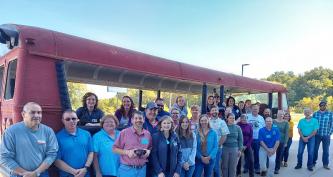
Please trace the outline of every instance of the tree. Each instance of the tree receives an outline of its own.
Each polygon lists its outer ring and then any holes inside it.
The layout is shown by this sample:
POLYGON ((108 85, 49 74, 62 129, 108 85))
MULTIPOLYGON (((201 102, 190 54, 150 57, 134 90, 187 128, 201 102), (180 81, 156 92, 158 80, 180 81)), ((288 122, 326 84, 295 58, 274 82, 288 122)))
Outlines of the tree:
POLYGON ((275 72, 268 77, 267 78, 266 80, 269 81, 275 82, 285 85, 287 87, 291 85, 297 78, 297 76, 291 71, 286 72, 286 73, 283 71, 279 71, 275 72))
POLYGON ((67 82, 68 89, 69 95, 71 101, 72 109, 75 110, 80 107, 82 106, 82 98, 87 91, 88 93, 88 90, 86 84, 79 83, 67 82))

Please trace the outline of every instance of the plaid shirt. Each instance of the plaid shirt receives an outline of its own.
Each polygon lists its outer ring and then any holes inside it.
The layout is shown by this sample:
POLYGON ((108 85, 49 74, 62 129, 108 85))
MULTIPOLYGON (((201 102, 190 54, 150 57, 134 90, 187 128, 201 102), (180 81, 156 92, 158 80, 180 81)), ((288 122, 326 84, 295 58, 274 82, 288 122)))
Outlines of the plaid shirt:
POLYGON ((327 111, 327 110, 323 112, 319 110, 313 114, 313 118, 317 119, 319 123, 319 129, 317 133, 322 136, 329 135, 331 135, 333 131, 333 116, 332 112, 327 111))

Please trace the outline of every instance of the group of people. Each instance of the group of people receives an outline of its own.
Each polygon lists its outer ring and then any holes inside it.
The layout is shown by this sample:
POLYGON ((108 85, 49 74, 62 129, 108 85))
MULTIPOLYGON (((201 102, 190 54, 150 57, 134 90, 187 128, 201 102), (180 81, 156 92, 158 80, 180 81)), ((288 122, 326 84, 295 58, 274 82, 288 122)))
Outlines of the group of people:
MULTIPOLYGON (((164 110, 164 100, 160 98, 148 103, 143 112, 136 110, 132 99, 128 96, 122 97, 122 106, 113 114, 105 115, 98 107, 98 98, 93 92, 86 93, 82 100, 83 107, 75 111, 67 110, 63 112, 61 120, 64 126, 56 135, 52 129, 41 123, 42 115, 42 107, 36 103, 30 102, 25 105, 22 112, 23 121, 13 125, 5 131, 0 148, 0 165, 8 169, 13 176, 48 176, 47 170, 53 163, 59 170, 59 176, 87 177, 91 176, 104 177, 197 177, 221 177, 234 177, 239 176, 243 173, 248 173, 249 177, 253 177, 254 173, 271 176, 278 174, 281 166, 287 167, 289 151, 292 141, 294 126, 289 113, 281 110, 277 111, 277 118, 273 120, 269 108, 260 111, 260 106, 253 104, 248 100, 236 105, 234 97, 229 97, 224 105, 214 96, 209 96, 207 100, 207 114, 201 114, 199 105, 190 106, 191 117, 187 117, 188 112, 184 96, 177 97, 175 105, 168 112, 164 110), (92 136, 80 126, 97 126, 102 128, 92 136)), ((333 120, 332 113, 326 110, 326 102, 320 102, 320 110, 313 114, 308 108, 304 110, 305 118, 300 120, 298 127, 300 137, 296 169, 301 168, 304 148, 307 144, 309 154, 307 168, 312 171, 318 157, 319 142, 323 142, 323 162, 324 168, 328 169, 328 153, 330 137, 333 130, 333 120)))

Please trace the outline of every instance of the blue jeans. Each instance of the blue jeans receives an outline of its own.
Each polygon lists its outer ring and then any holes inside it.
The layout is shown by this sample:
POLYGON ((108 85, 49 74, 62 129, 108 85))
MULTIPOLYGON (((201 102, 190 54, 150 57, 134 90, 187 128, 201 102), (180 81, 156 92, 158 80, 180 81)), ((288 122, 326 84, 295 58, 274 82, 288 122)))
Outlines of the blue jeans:
POLYGON ((221 175, 221 167, 220 163, 222 155, 222 148, 218 148, 217 154, 216 155, 214 168, 213 172, 213 176, 216 177, 220 177, 221 175))
POLYGON ((300 137, 299 144, 297 158, 297 164, 298 166, 302 166, 302 162, 304 150, 305 146, 307 146, 308 155, 308 159, 307 166, 308 168, 312 168, 313 166, 313 162, 315 141, 315 137, 313 137, 309 139, 308 142, 304 142, 300 137))
POLYGON ((204 172, 204 177, 211 177, 212 175, 213 170, 215 163, 215 159, 211 159, 209 164, 205 164, 200 160, 202 159, 197 159, 196 161, 194 177, 201 177, 202 175, 203 170, 204 172))
POLYGON ((287 146, 285 147, 282 160, 285 162, 289 161, 288 160, 289 154, 289 150, 291 146, 292 142, 292 138, 289 138, 287 144, 287 146))
POLYGON ((318 153, 320 144, 322 141, 322 148, 323 152, 322 157, 322 161, 324 166, 328 166, 329 162, 329 153, 330 139, 330 135, 320 136, 322 135, 316 135, 315 138, 315 146, 314 150, 313 165, 315 165, 318 158, 318 153))
POLYGON ((257 139, 253 139, 252 145, 254 160, 254 167, 255 171, 260 171, 259 158, 259 157, 260 141, 257 139))
POLYGON ((195 169, 195 165, 191 165, 193 166, 190 166, 188 171, 184 170, 184 168, 181 169, 181 172, 180 177, 192 177, 195 169))
POLYGON ((145 177, 146 175, 146 164, 144 167, 140 168, 133 168, 127 165, 121 164, 118 170, 118 177, 145 177))

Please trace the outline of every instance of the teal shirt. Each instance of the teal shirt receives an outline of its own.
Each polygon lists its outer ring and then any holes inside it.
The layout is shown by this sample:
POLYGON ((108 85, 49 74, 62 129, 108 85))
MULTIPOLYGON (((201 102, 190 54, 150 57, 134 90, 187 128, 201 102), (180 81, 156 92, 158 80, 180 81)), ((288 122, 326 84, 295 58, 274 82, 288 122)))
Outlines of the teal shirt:
POLYGON ((317 119, 312 118, 308 120, 305 118, 304 118, 299 121, 298 126, 299 130, 302 132, 303 136, 307 136, 311 135, 312 132, 319 129, 319 124, 317 119))
POLYGON ((102 175, 106 175, 117 176, 120 163, 120 157, 119 155, 112 152, 112 148, 115 141, 118 137, 120 132, 118 131, 115 132, 115 139, 111 138, 108 134, 104 129, 101 129, 100 131, 93 136, 93 150, 96 154, 98 158, 99 166, 102 175))
POLYGON ((237 125, 235 124, 231 124, 233 125, 228 125, 228 127, 230 134, 228 134, 226 140, 223 145, 225 146, 223 147, 238 147, 240 151, 243 147, 243 136, 241 128, 237 125))

